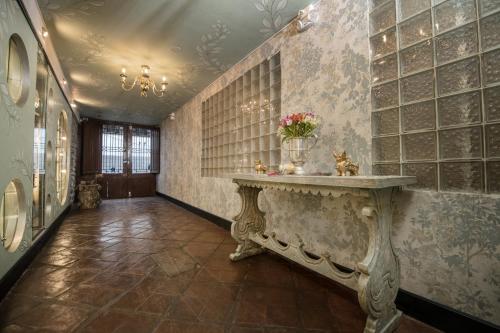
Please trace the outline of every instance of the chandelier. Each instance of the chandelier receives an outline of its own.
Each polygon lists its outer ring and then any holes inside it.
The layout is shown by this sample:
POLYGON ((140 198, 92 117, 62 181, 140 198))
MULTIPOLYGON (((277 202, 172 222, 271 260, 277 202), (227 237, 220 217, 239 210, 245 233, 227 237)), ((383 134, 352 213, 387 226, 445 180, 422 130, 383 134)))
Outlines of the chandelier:
POLYGON ((128 91, 132 90, 138 83, 140 86, 140 93, 141 97, 146 97, 149 90, 153 92, 155 96, 159 97, 163 97, 166 91, 167 84, 165 75, 162 78, 161 87, 162 88, 158 89, 153 79, 150 78, 150 67, 147 65, 141 65, 141 76, 136 76, 132 84, 127 84, 127 79, 126 68, 122 68, 121 75, 120 73, 121 81, 121 85, 123 90, 128 91))

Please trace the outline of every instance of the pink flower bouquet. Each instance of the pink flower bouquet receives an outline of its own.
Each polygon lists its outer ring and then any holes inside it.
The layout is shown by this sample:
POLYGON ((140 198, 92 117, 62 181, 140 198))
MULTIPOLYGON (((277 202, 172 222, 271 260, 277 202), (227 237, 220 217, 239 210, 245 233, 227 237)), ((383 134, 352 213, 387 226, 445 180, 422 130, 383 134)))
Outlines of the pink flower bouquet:
POLYGON ((294 138, 308 138, 316 136, 314 132, 317 127, 318 127, 319 123, 318 117, 314 113, 310 112, 304 113, 296 113, 287 115, 280 120, 280 124, 278 128, 278 135, 282 136, 282 141, 294 138))

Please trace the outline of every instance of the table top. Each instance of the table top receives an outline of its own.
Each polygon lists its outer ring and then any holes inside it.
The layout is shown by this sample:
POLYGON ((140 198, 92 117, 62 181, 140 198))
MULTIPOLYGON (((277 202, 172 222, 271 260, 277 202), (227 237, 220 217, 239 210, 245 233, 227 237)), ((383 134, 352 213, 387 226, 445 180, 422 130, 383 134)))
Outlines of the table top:
POLYGON ((379 189, 392 187, 396 187, 414 184, 416 183, 416 177, 412 176, 311 176, 283 175, 273 176, 253 174, 231 174, 230 176, 235 183, 244 182, 269 183, 299 185, 330 187, 358 188, 373 189, 379 189))

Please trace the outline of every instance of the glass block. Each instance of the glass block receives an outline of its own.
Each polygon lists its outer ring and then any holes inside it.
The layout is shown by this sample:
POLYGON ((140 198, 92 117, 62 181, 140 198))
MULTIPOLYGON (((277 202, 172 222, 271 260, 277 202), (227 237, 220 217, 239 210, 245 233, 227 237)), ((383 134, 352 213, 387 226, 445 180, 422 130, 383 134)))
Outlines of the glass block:
POLYGON ((443 159, 466 158, 482 158, 482 129, 479 125, 475 127, 445 130, 439 131, 439 135, 440 157, 443 159))
POLYGON ((480 86, 479 73, 479 61, 478 57, 474 57, 443 66, 437 69, 438 92, 440 96, 443 95, 467 89, 476 88, 480 86))
POLYGON ((370 38, 371 49, 371 53, 373 58, 379 57, 396 51, 397 47, 396 42, 396 32, 395 28, 394 28, 370 38))
POLYGON ((475 23, 468 24, 464 26, 441 35, 435 38, 437 63, 440 64, 465 57, 478 52, 478 45, 477 24, 475 23))
POLYGON ((432 30, 431 15, 430 11, 426 11, 404 22, 399 25, 399 29, 400 47, 402 48, 432 36, 432 30))
POLYGON ((401 74, 405 75, 412 72, 419 71, 429 68, 433 68, 433 48, 431 40, 428 40, 416 45, 400 51, 400 66, 401 74))
POLYGON ((482 55, 483 59, 482 65, 483 67, 483 84, 485 85, 500 82, 500 49, 496 49, 498 50, 487 52, 482 55))
POLYGON ((488 88, 484 90, 484 104, 486 117, 487 121, 491 121, 500 120, 500 86, 495 86, 497 87, 488 88))
POLYGON ((488 13, 498 10, 500 10, 500 1, 496 0, 479 0, 480 14, 482 16, 483 16, 488 13))
POLYGON ((399 136, 392 136, 390 137, 386 137, 374 138, 372 139, 373 153, 373 159, 375 162, 394 161, 399 161, 400 155, 399 136))
POLYGON ((397 56, 398 55, 394 54, 374 61, 373 60, 371 69, 372 71, 372 83, 377 83, 390 80, 392 79, 396 79, 398 76, 397 60, 397 56))
POLYGON ((491 158, 492 157, 500 157, 500 124, 493 124, 491 125, 486 125, 486 156, 491 158))
POLYGON ((442 127, 455 125, 476 123, 481 121, 481 95, 480 91, 475 91, 473 92, 445 97, 438 100, 438 111, 439 125, 442 127))
POLYGON ((431 1, 429 0, 399 0, 400 16, 400 20, 402 20, 406 18, 424 10, 428 8, 430 8, 431 1))
POLYGON ((388 0, 371 0, 371 8, 374 8, 386 2, 388 0))
POLYGON ((400 175, 400 164, 375 164, 372 169, 373 175, 387 176, 388 175, 400 175))
POLYGON ((413 163, 411 164, 403 164, 403 175, 408 176, 416 176, 417 180, 417 184, 408 186, 409 188, 431 190, 437 190, 438 181, 437 172, 437 163, 413 163))
POLYGON ((374 136, 392 134, 399 134, 399 111, 396 107, 395 109, 393 109, 375 112, 372 113, 372 132, 374 136))
POLYGON ((375 109, 398 106, 399 101, 398 92, 398 82, 394 81, 389 83, 383 84, 372 88, 371 98, 372 102, 372 108, 375 109))
POLYGON ((432 98, 434 97, 434 73, 432 69, 428 71, 400 79, 401 89, 401 93, 402 103, 411 103, 409 102, 420 100, 432 98))
POLYGON ((451 0, 444 2, 434 8, 435 18, 435 29, 437 33, 440 33, 451 29, 455 27, 476 19, 476 11, 475 0, 451 0))
MULTIPOLYGON (((500 12, 498 13, 481 19, 480 24, 481 38, 482 46, 483 50, 492 48, 500 44, 500 12)), ((500 4, 500 1, 497 2, 500 4)))
POLYGON ((431 160, 435 160, 437 156, 436 139, 436 132, 425 132, 423 133, 408 134, 402 136, 403 150, 403 160, 406 161, 431 160))
POLYGON ((488 192, 491 193, 500 193, 500 161, 489 161, 491 162, 486 162, 487 176, 487 182, 488 192))
POLYGON ((386 4, 376 8, 370 15, 370 30, 371 34, 375 34, 384 30, 396 24, 396 9, 394 1, 390 1, 386 4))
POLYGON ((404 106, 401 107, 402 125, 404 132, 417 130, 432 129, 436 129, 435 104, 433 100, 430 101, 427 101, 404 106))
POLYGON ((476 192, 483 192, 483 162, 444 162, 440 164, 440 189, 443 191, 476 192))

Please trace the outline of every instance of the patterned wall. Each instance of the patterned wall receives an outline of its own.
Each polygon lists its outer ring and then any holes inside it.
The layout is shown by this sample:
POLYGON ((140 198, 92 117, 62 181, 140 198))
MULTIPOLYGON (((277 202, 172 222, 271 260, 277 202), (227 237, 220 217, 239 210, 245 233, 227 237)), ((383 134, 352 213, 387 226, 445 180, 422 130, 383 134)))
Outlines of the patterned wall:
MULTIPOLYGON (((0 279, 7 272, 32 244, 32 229, 31 221, 32 189, 34 126, 34 111, 38 44, 17 2, 13 0, 0 1, 0 61, 8 60, 9 38, 13 33, 17 33, 21 38, 26 48, 29 63, 28 92, 26 102, 20 106, 14 104, 8 92, 6 81, 6 64, 2 63, 0 67, 0 168, 0 196, 4 190, 12 179, 19 179, 24 189, 26 212, 26 223, 21 244, 14 253, 7 252, 0 243, 0 279)), ((52 141, 52 156, 55 156, 55 144, 57 120, 60 112, 66 112, 69 120, 73 118, 69 107, 52 74, 49 74, 48 89, 52 89, 52 96, 49 100, 48 106, 46 132, 46 142, 52 141)), ((70 203, 68 199, 63 206, 57 202, 55 183, 55 163, 48 161, 46 165, 46 195, 51 193, 52 201, 52 211, 50 216, 46 216, 45 225, 49 226, 70 203)), ((71 135, 75 131, 74 126, 68 126, 71 135)))
MULTIPOLYGON (((175 121, 167 119, 162 122, 162 146, 161 173, 158 178, 159 191, 220 216, 230 219, 238 213, 240 200, 230 179, 200 177, 201 159, 201 109, 202 101, 263 60, 279 50, 282 58, 282 113, 313 111, 321 116, 320 140, 312 152, 307 171, 334 171, 333 150, 345 149, 361 164, 361 174, 370 174, 372 161, 371 137, 370 74, 367 0, 331 0, 318 4, 319 23, 305 33, 297 34, 293 27, 288 27, 262 45, 178 110, 175 121)), ((494 195, 449 193, 426 191, 404 191, 397 201, 393 234, 401 262, 401 281, 403 289, 493 323, 500 324, 500 250, 500 198, 494 195)), ((337 200, 306 195, 266 191, 260 198, 261 208, 265 211, 269 229, 285 241, 298 242, 289 232, 291 226, 300 232, 307 249, 313 253, 329 253, 338 263, 351 267, 364 256, 367 246, 367 228, 360 219, 360 203, 347 197, 337 200)), ((282 151, 282 159, 287 160, 286 152, 282 151)))

